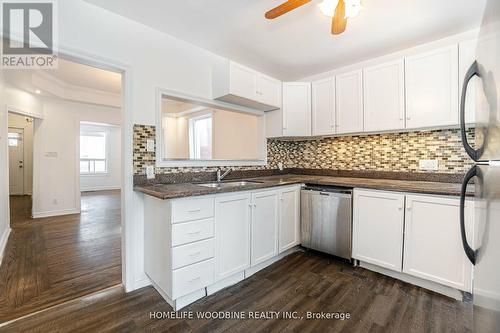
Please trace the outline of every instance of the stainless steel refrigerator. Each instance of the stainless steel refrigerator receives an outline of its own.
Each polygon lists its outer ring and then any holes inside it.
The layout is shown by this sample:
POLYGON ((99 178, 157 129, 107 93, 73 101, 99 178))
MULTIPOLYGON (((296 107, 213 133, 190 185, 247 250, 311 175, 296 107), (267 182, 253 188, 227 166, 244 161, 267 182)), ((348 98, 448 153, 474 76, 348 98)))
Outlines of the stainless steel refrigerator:
POLYGON ((500 0, 488 0, 486 6, 476 48, 475 61, 471 66, 466 75, 462 92, 460 121, 464 148, 473 160, 475 164, 466 175, 462 187, 460 223, 464 250, 474 266, 473 291, 473 314, 474 332, 500 332, 500 97, 500 0), (475 208, 475 216, 474 221, 465 221, 464 216, 465 193, 469 182, 474 178, 475 194, 474 204, 475 208), (474 112, 475 119, 473 127, 475 134, 474 144, 468 145, 465 120, 467 112, 474 112), (474 235, 466 234, 466 226, 470 223, 474 223, 474 235), (474 84, 467 84, 474 77, 474 84))

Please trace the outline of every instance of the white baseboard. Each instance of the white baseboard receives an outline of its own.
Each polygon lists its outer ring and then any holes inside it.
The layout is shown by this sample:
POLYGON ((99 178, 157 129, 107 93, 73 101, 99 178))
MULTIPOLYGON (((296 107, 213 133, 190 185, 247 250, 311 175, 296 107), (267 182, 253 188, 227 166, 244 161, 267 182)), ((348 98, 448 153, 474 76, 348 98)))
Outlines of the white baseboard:
POLYGON ((0 266, 1 264, 3 259, 4 253, 4 251, 6 247, 11 230, 11 229, 9 226, 4 232, 1 238, 0 239, 0 266))
POLYGON ((73 209, 68 209, 52 211, 38 212, 33 212, 32 216, 34 217, 32 218, 41 218, 59 216, 65 215, 80 214, 80 210, 79 209, 71 208, 73 209))
POLYGON ((393 271, 368 263, 360 261, 360 267, 385 275, 389 276, 402 281, 421 287, 452 298, 462 301, 463 297, 463 292, 448 286, 442 285, 435 282, 426 280, 403 273, 393 271))
POLYGON ((121 190, 121 187, 119 186, 95 186, 97 187, 92 187, 80 188, 81 192, 102 191, 111 190, 121 190))

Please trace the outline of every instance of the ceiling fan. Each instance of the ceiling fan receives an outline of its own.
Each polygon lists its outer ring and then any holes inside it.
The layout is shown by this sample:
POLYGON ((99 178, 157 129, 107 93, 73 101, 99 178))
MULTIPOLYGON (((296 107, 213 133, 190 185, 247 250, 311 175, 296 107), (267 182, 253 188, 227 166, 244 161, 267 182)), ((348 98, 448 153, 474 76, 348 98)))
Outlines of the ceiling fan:
MULTIPOLYGON (((345 31, 347 24, 347 19, 355 17, 362 8, 361 4, 361 0, 323 0, 319 5, 320 10, 327 16, 332 17, 331 34, 338 35, 345 31)), ((265 13, 265 17, 268 19, 274 19, 310 2, 312 0, 289 0, 265 13)))

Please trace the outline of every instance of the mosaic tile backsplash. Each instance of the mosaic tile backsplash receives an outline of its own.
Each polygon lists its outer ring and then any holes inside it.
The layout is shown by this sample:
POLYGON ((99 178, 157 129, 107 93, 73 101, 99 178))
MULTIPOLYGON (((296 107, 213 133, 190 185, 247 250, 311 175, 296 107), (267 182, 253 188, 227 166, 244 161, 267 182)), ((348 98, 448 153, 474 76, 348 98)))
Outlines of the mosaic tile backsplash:
MULTIPOLYGON (((430 172, 419 170, 419 159, 438 159, 439 169, 435 173, 465 173, 473 163, 462 147, 459 129, 439 130, 396 133, 325 138, 305 141, 284 141, 276 139, 268 139, 268 166, 232 167, 239 170, 276 169, 281 161, 284 168, 295 168, 372 171, 411 172, 430 172)), ((134 125, 134 175, 145 175, 145 165, 151 165, 155 163, 155 152, 146 152, 146 139, 155 139, 155 127, 147 125, 134 125)), ((186 167, 181 168, 156 168, 156 174, 187 172, 209 172, 218 169, 213 167, 186 167)), ((473 142, 473 131, 468 131, 469 141, 473 142)))

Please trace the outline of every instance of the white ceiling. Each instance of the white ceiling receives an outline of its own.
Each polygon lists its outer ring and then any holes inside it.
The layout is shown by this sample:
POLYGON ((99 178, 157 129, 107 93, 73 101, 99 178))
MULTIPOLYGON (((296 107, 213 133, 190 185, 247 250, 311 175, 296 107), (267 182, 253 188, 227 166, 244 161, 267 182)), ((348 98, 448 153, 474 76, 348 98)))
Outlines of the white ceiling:
POLYGON ((33 94, 39 94, 42 96, 112 106, 117 107, 121 106, 121 74, 78 63, 68 60, 60 58, 56 69, 36 70, 9 70, 2 72, 7 83, 17 88, 33 94))
POLYGON ((175 1, 155 0, 144 1, 128 0, 85 0, 92 3, 236 61, 284 80, 297 79, 409 47, 419 43, 423 43, 479 27, 486 0, 362 0, 364 9, 359 16, 349 21, 346 32, 336 38, 330 34, 330 19, 322 14, 317 6, 320 0, 314 0, 300 8, 274 20, 265 20, 264 13, 285 0, 214 0, 210 1, 190 0, 175 1))
POLYGON ((122 89, 121 84, 121 74, 106 70, 101 69, 94 67, 63 59, 59 59, 57 69, 47 69, 45 72, 55 78, 65 83, 70 85, 92 89, 107 92, 120 94, 122 89))

